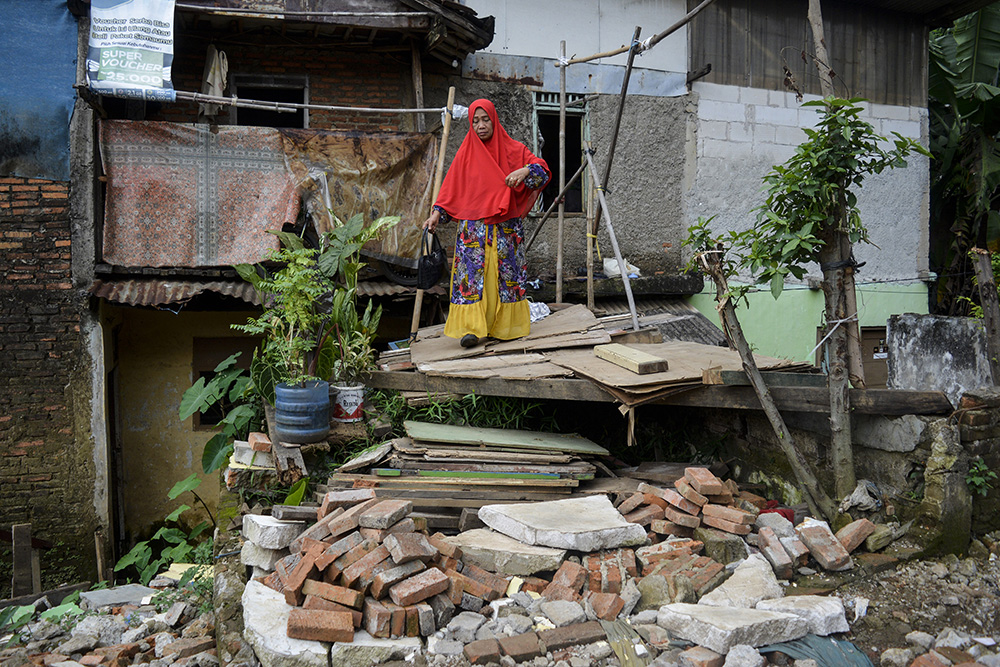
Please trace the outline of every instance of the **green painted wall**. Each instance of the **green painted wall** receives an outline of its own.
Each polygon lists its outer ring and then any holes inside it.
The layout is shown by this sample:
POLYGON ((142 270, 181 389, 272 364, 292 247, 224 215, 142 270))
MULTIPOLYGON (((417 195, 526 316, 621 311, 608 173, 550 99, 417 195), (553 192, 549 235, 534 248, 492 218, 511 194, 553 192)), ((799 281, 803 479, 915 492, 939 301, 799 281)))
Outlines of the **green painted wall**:
MULTIPOLYGON (((741 302, 737 311, 744 333, 755 351, 764 355, 798 361, 813 361, 815 356, 809 354, 816 344, 816 329, 822 324, 824 307, 822 290, 788 285, 776 301, 766 289, 749 295, 749 309, 741 302)), ((879 283, 858 285, 858 307, 861 326, 885 326, 889 315, 905 313, 927 314, 928 310, 928 289, 925 283, 879 283)), ((705 291, 691 298, 691 303, 716 324, 720 325, 714 297, 715 291, 707 282, 705 291)))

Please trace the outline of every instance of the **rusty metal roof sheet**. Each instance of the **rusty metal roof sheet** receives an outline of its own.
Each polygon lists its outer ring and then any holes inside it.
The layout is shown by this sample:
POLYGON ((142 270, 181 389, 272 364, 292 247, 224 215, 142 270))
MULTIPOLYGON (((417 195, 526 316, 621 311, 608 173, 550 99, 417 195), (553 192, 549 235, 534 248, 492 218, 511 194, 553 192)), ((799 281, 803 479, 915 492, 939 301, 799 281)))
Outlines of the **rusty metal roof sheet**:
MULTIPOLYGON (((661 332, 665 340, 677 340, 694 342, 710 345, 723 346, 727 344, 724 333, 686 299, 679 297, 637 297, 635 301, 640 326, 656 326, 661 332)), ((603 316, 618 315, 629 313, 626 299, 602 299, 597 304, 596 312, 603 316)))
POLYGON ((252 285, 243 281, 206 281, 150 279, 99 280, 94 281, 89 290, 94 295, 113 302, 136 306, 154 306, 187 302, 196 296, 205 292, 211 292, 240 299, 252 305, 260 305, 252 285))

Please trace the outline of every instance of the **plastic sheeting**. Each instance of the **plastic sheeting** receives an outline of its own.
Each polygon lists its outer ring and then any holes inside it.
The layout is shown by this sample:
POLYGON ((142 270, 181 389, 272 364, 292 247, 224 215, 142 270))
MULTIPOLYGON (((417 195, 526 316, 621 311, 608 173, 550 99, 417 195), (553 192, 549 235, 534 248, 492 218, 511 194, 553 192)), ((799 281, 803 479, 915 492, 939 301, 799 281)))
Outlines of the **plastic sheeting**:
POLYGON ((306 129, 280 129, 287 163, 300 192, 304 205, 318 232, 329 231, 334 226, 332 214, 345 221, 360 212, 369 223, 382 216, 399 215, 403 219, 380 238, 365 245, 364 253, 415 269, 419 249, 422 223, 430 213, 433 175, 437 149, 436 136, 429 134, 399 133, 371 133, 306 129))
POLYGON ((69 125, 76 95, 73 86, 75 81, 77 50, 77 23, 68 11, 65 0, 10 0, 0 2, 0 86, 0 176, 15 176, 64 181, 69 180, 69 125))
POLYGON ((820 667, 873 667, 872 662, 863 652, 850 642, 829 637, 821 637, 811 633, 802 638, 786 642, 769 645, 758 649, 759 653, 780 652, 796 660, 814 659, 820 667))

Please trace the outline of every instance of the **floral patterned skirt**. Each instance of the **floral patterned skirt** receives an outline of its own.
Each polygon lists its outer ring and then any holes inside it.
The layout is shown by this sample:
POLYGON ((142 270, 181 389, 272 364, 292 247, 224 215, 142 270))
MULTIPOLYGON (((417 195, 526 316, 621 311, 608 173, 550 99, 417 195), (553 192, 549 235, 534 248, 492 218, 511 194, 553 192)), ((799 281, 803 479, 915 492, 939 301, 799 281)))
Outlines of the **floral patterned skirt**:
POLYGON ((488 336, 503 340, 512 339, 528 335, 530 327, 529 303, 525 300, 526 262, 522 247, 523 231, 521 218, 514 218, 498 224, 485 224, 481 221, 460 221, 451 281, 451 303, 444 333, 448 337, 459 338, 470 333, 482 338, 488 336))

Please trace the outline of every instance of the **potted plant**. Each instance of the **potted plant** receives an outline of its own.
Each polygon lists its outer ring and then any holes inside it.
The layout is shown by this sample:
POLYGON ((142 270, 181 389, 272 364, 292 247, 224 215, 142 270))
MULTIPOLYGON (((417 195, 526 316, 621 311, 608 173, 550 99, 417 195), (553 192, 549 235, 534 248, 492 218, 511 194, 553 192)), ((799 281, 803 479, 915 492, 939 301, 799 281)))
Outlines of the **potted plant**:
POLYGON ((361 318, 357 312, 357 276, 362 265, 359 252, 362 246, 385 228, 399 221, 399 217, 383 217, 365 226, 362 216, 358 215, 321 236, 319 248, 307 248, 297 235, 278 231, 283 248, 269 253, 267 260, 281 267, 270 272, 262 265, 241 264, 235 267, 240 276, 253 285, 264 308, 263 314, 233 328, 263 338, 251 364, 251 381, 258 392, 263 396, 272 438, 282 442, 303 444, 324 439, 329 431, 329 381, 354 381, 374 365, 374 353, 371 346, 381 313, 380 307, 373 310, 370 302, 361 318))

